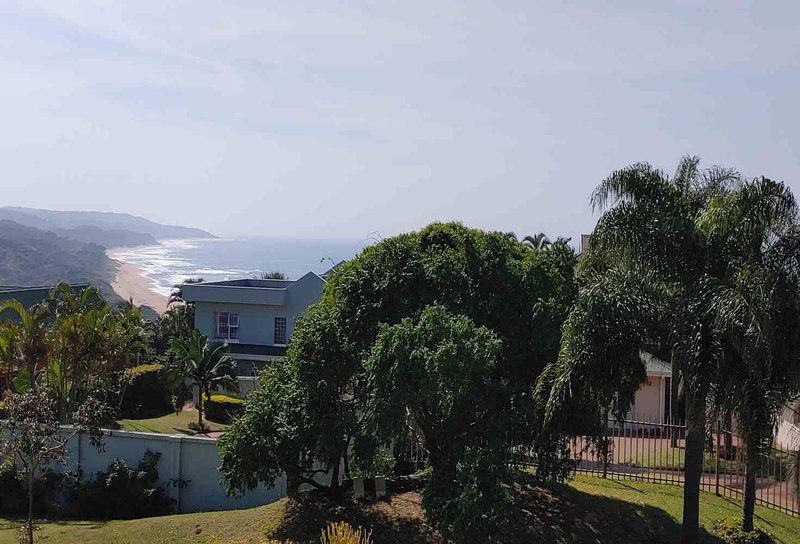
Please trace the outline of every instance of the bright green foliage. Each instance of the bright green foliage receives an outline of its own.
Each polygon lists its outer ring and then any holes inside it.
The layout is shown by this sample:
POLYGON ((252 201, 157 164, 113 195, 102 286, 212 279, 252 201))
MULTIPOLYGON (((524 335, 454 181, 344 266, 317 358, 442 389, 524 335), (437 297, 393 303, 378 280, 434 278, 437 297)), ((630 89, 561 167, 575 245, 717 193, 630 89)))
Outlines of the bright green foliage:
POLYGON ((394 436, 397 428, 410 424, 421 430, 430 455, 432 478, 425 491, 425 505, 430 518, 448 532, 463 535, 488 535, 493 522, 505 504, 501 482, 505 473, 504 440, 499 431, 504 427, 497 423, 504 416, 497 412, 498 400, 503 398, 504 383, 497 371, 501 342, 494 333, 483 327, 476 327, 469 318, 450 314, 443 306, 435 305, 425 309, 417 319, 405 318, 399 324, 381 329, 366 366, 370 389, 370 407, 375 413, 376 430, 388 440, 394 436))

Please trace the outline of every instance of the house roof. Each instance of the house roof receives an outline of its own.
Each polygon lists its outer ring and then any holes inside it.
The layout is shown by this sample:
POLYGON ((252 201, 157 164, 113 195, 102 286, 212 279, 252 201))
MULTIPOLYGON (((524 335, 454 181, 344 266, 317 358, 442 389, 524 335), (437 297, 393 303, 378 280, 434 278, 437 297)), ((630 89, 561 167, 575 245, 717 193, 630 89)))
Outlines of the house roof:
POLYGON ((672 368, 671 364, 664 361, 645 351, 641 351, 640 356, 645 364, 647 375, 649 375, 672 377, 672 368))

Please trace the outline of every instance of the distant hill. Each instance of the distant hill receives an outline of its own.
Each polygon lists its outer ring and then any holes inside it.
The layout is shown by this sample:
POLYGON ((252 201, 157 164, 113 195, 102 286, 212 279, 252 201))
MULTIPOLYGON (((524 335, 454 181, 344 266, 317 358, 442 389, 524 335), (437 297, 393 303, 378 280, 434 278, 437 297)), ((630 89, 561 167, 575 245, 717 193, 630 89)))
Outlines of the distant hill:
POLYGON ((73 283, 90 283, 98 287, 109 302, 115 303, 121 300, 114 292, 109 284, 115 273, 113 262, 106 256, 105 249, 100 245, 83 242, 63 237, 51 232, 23 225, 7 220, 0 220, 0 285, 39 286, 51 286, 61 280, 73 283))
MULTIPOLYGON (((212 234, 206 231, 194 228, 161 224, 133 215, 121 213, 85 211, 60 211, 18 207, 0 207, 0 220, 9 220, 27 226, 41 229, 59 231, 63 234, 66 229, 79 229, 72 235, 90 237, 91 232, 87 233, 86 227, 107 231, 126 231, 133 233, 146 234, 158 240, 174 238, 215 238, 212 234)), ((102 233, 94 231, 94 236, 98 236, 102 233)))
POLYGON ((158 243, 157 239, 150 234, 121 229, 102 229, 98 227, 88 225, 67 229, 50 229, 51 231, 60 236, 87 243, 92 243, 97 244, 105 248, 126 247, 144 245, 154 245, 158 243))

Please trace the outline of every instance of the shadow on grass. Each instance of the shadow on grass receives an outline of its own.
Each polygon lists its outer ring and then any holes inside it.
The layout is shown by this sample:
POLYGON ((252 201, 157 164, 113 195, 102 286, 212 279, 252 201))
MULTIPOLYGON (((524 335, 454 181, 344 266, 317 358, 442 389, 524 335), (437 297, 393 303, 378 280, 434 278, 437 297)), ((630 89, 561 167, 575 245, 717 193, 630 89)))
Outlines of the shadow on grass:
MULTIPOLYGON (((566 485, 552 485, 546 488, 538 487, 533 477, 527 473, 517 476, 515 509, 519 513, 511 518, 510 525, 505 528, 506 538, 500 542, 589 543, 646 543, 651 544, 676 543, 680 542, 680 525, 664 510, 651 506, 585 493, 566 485)), ((712 544, 721 544, 721 540, 701 529, 701 542, 712 544)))
POLYGON ((389 499, 369 504, 362 504, 347 500, 337 503, 332 502, 321 494, 312 492, 305 495, 302 499, 288 502, 283 522, 271 536, 281 540, 285 539, 301 543, 319 543, 321 529, 329 523, 344 521, 355 527, 361 527, 372 531, 372 535, 374 543, 421 544, 439 544, 444 541, 426 523, 419 493, 411 492, 393 495, 389 499))
MULTIPOLYGON (((665 511, 655 507, 581 492, 567 485, 539 486, 530 474, 517 474, 514 485, 514 506, 490 542, 510 544, 535 543, 549 544, 628 543, 664 544, 680 542, 680 525, 665 511)), ((392 496, 388 500, 366 505, 346 501, 342 504, 334 504, 318 494, 308 494, 302 500, 290 502, 283 522, 272 537, 306 543, 319 542, 320 529, 330 522, 345 521, 352 525, 372 529, 375 543, 390 542, 400 544, 439 544, 443 542, 442 537, 427 524, 419 493, 409 492, 392 496)), ((704 531, 700 541, 709 544, 721 544, 721 540, 704 531)))

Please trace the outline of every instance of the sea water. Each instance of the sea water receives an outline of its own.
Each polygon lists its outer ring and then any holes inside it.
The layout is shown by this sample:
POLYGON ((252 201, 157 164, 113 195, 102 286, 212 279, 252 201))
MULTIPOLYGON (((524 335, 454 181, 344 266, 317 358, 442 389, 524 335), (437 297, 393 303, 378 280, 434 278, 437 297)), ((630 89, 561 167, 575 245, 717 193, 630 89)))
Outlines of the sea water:
POLYGON ((282 271, 289 279, 296 279, 310 271, 322 274, 340 261, 353 258, 371 241, 335 240, 298 240, 258 238, 165 240, 156 245, 114 249, 111 253, 114 258, 137 266, 150 283, 153 290, 168 296, 174 286, 189 278, 202 278, 207 281, 254 277, 262 272, 282 271))

